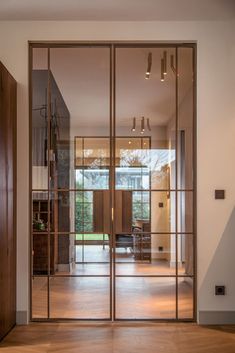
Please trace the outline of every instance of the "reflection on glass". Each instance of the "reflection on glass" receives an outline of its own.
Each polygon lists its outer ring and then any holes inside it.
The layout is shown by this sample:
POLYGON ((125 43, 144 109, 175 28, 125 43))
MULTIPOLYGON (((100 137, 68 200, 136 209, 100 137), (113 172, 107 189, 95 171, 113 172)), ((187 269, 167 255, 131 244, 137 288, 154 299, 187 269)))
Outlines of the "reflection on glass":
POLYGON ((33 48, 33 59, 32 82, 32 189, 39 190, 48 190, 48 186, 47 142, 48 138, 47 131, 48 120, 47 113, 47 97, 48 75, 49 75, 47 57, 48 53, 48 49, 42 48, 33 48))
POLYGON ((89 277, 85 278, 67 277, 54 277, 50 279, 50 310, 51 318, 81 318, 83 319, 98 318, 102 319, 109 318, 109 299, 110 289, 109 278, 93 278, 89 277))
POLYGON ((79 189, 108 189, 109 187, 109 170, 107 169, 76 169, 76 188, 79 189))
POLYGON ((150 183, 149 169, 148 168, 144 168, 132 167, 134 168, 126 167, 119 167, 121 168, 116 168, 116 174, 115 178, 116 184, 116 189, 149 189, 150 183))
POLYGON ((153 278, 143 277, 133 278, 135 277, 124 278, 118 277, 116 280, 116 314, 117 318, 128 319, 140 319, 138 318, 147 319, 174 319, 176 316, 175 307, 175 289, 176 283, 175 278, 153 278))
POLYGON ((193 252, 194 247, 193 246, 194 236, 190 234, 184 234, 176 236, 178 237, 178 268, 179 274, 181 274, 187 276, 192 276, 194 273, 194 250, 193 252))
POLYGON ((77 168, 82 167, 88 167, 94 169, 107 166, 106 167, 110 165, 110 139, 107 137, 89 137, 91 138, 85 137, 75 137, 75 165, 77 168))
POLYGON ((178 114, 178 186, 179 189, 193 189, 193 145, 194 141, 193 128, 193 104, 194 106, 193 79, 194 74, 193 69, 193 48, 178 48, 178 107, 179 105, 178 114))
POLYGON ((178 192, 178 232, 181 233, 192 233, 193 231, 193 192, 189 191, 185 191, 187 192, 178 192))
POLYGON ((116 140, 116 166, 115 185, 116 189, 149 189, 150 185, 150 177, 148 161, 149 161, 147 148, 149 148, 150 140, 146 138, 145 139, 136 137, 131 138, 123 137, 117 137, 116 140))
POLYGON ((193 314, 193 279, 189 277, 184 277, 182 278, 178 278, 178 317, 181 319, 192 319, 194 315, 193 314))
POLYGON ((48 281, 47 277, 32 277, 32 317, 33 319, 40 318, 47 318, 48 312, 48 306, 47 302, 48 296, 48 281))

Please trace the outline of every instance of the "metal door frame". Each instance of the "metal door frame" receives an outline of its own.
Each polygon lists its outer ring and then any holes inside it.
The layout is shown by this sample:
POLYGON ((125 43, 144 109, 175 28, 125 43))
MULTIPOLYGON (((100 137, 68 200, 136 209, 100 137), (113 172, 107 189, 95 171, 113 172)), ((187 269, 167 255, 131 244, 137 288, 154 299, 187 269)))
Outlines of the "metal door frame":
MULTIPOLYGON (((186 322, 196 322, 197 302, 197 244, 196 240, 197 228, 197 199, 196 201, 197 192, 196 188, 197 184, 196 176, 197 176, 196 162, 197 158, 196 151, 196 130, 197 125, 196 120, 196 90, 197 86, 196 81, 196 52, 197 48, 196 43, 188 42, 172 42, 138 41, 134 42, 122 41, 58 41, 28 41, 29 51, 29 206, 29 223, 30 245, 29 249, 30 269, 29 273, 30 287, 30 321, 63 321, 123 321, 186 322), (176 275, 168 276, 173 278, 176 277, 176 318, 168 319, 121 319, 116 317, 116 279, 117 277, 115 269, 115 220, 113 216, 115 207, 115 151, 116 129, 116 50, 120 48, 174 48, 176 51, 176 69, 178 66, 178 49, 183 47, 193 48, 193 67, 194 71, 193 92, 193 176, 193 189, 188 191, 192 191, 193 197, 193 228, 192 232, 193 236, 194 265, 193 286, 193 319, 180 319, 178 316, 178 277, 178 265, 176 260, 176 275), (97 275, 88 275, 84 276, 80 275, 60 276, 50 274, 50 256, 48 256, 48 272, 47 276, 48 284, 47 306, 48 318, 33 318, 32 313, 32 283, 33 273, 32 252, 33 240, 32 217, 32 153, 32 87, 33 53, 33 48, 44 48, 48 50, 48 73, 50 73, 50 49, 55 48, 80 48, 83 47, 99 47, 109 48, 110 54, 110 137, 110 175, 109 182, 111 213, 111 230, 110 263, 110 274, 105 276, 97 275), (110 278, 110 314, 109 318, 72 319, 56 318, 50 318, 50 277, 106 277, 110 278)), ((178 77, 176 74, 175 87, 176 126, 175 139, 178 142, 178 77)), ((178 187, 177 178, 177 156, 176 158, 176 189, 157 190, 160 191, 175 191, 176 199, 176 220, 178 207, 177 196, 178 187)), ((48 91, 47 98, 50 102, 50 79, 48 74, 48 91)), ((50 139, 50 119, 48 119, 48 142, 50 139)), ((48 227, 47 235, 49 240, 52 233, 48 227)), ((47 114, 50 118, 50 105, 47 105, 47 114)), ((48 194, 52 191, 49 187, 49 170, 48 173, 48 194)), ((169 277, 167 276, 155 275, 147 277, 169 277)), ((48 254, 50 254, 50 241, 48 241, 48 254)), ((50 210, 50 201, 48 196, 48 207, 50 210)), ((164 232, 157 233, 151 232, 151 234, 164 234, 164 232)), ((177 240, 177 221, 175 234, 177 240)), ((74 234, 77 232, 66 232, 66 234, 74 234)), ((143 277, 141 276, 127 276, 121 277, 143 277)), ((158 191, 153 189, 145 190, 146 191, 158 191)), ((176 144, 176 157, 177 155, 177 142, 176 144)), ((176 259, 177 257, 177 245, 176 247, 176 259)), ((50 152, 48 150, 48 161, 50 152)))

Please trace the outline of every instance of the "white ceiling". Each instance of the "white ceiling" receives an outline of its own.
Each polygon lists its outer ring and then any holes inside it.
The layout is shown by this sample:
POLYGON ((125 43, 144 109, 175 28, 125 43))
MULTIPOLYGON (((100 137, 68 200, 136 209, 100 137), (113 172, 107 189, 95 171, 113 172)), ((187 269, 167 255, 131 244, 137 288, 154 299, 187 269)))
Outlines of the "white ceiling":
POLYGON ((235 17, 235 0, 38 0, 0 0, 0 20, 60 20, 101 21, 154 21, 156 20, 163 21, 206 20, 227 20, 235 17))
MULTIPOLYGON (((131 125, 133 116, 140 118, 144 116, 150 119, 152 126, 165 126, 175 111, 175 75, 170 68, 170 54, 174 54, 174 48, 167 48, 168 60, 168 72, 163 83, 160 79, 160 62, 164 48, 119 48, 116 53, 116 115, 117 127, 131 125), (149 81, 145 79, 145 73, 147 69, 147 58, 150 51, 152 52, 152 68, 149 81)), ((104 126, 108 128, 110 112, 109 48, 99 48, 89 47, 87 48, 57 48, 51 49, 50 57, 51 61, 50 68, 70 113, 72 126, 94 126, 99 127, 104 126)), ((184 98, 192 85, 192 49, 181 48, 178 56, 179 70, 180 101, 184 98)), ((47 49, 34 49, 34 69, 47 69, 47 49)))

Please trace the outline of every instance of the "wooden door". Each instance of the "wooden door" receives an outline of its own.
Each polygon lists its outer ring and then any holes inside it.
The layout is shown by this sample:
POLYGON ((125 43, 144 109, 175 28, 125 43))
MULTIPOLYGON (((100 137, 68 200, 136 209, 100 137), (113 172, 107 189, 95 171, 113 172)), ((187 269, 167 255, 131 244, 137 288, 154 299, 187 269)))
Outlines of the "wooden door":
MULTIPOLYGON (((110 206, 110 192, 107 190, 99 190, 93 192, 93 226, 94 232, 97 232, 106 234, 110 234, 111 229, 110 218, 111 213, 110 206)), ((115 193, 115 225, 116 233, 132 233, 132 191, 118 190, 115 193)))
POLYGON ((16 122, 16 82, 1 62, 0 65, 0 167, 0 255, 0 339, 6 335, 15 324, 16 320, 16 201, 16 122))

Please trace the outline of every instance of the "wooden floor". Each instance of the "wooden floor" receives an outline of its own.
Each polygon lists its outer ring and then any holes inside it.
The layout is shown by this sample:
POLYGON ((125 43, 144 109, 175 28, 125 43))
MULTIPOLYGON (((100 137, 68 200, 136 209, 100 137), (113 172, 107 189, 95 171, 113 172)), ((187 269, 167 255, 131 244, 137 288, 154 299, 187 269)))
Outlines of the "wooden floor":
MULTIPOLYGON (((133 262, 133 257, 131 253, 124 250, 118 254, 118 260, 121 263, 116 264, 116 274, 121 276, 125 275, 134 276, 138 275, 142 277, 118 277, 115 282, 116 304, 116 317, 120 319, 176 319, 176 279, 173 277, 161 277, 157 278, 145 277, 147 275, 157 275, 170 276, 175 274, 175 267, 170 267, 168 261, 137 262, 133 262)), ((110 278, 104 277, 69 277, 69 275, 97 275, 102 276, 110 274, 110 267, 109 263, 78 263, 73 269, 71 273, 62 272, 58 273, 56 277, 51 277, 49 285, 50 291, 50 318, 89 319, 108 319, 110 316, 110 278), (63 275, 67 277, 59 276, 63 275)), ((32 311, 34 320, 38 318, 42 319, 47 317, 48 311, 47 301, 48 299, 48 281, 46 277, 37 277, 35 276, 32 281, 32 311)), ((191 279, 185 278, 178 278, 178 317, 181 319, 193 319, 193 283, 191 279)), ((85 253, 85 261, 109 261, 109 249, 95 246, 87 246, 85 253)), ((180 274, 185 270, 182 268, 180 274)))
MULTIPOLYGON (((175 279, 169 278, 119 278, 116 282, 116 317, 120 319, 174 319, 176 315, 175 279)), ((108 319, 110 306, 109 297, 109 278, 70 278, 58 276, 50 279, 50 318, 67 318, 74 319, 78 318, 87 319, 94 319, 99 318, 104 319, 108 319)), ((33 289, 32 306, 33 318, 47 318, 47 278, 35 277, 33 280, 33 289)), ((184 319, 191 319, 193 316, 193 296, 192 287, 187 281, 179 280, 179 318, 184 319)))
POLYGON ((195 324, 145 324, 139 323, 133 324, 127 323, 123 324, 117 323, 111 324, 96 324, 56 323, 51 324, 31 324, 28 326, 18 326, 10 333, 0 345, 0 352, 20 353, 59 352, 68 353, 135 353, 223 353, 235 353, 235 326, 202 327, 195 324))

